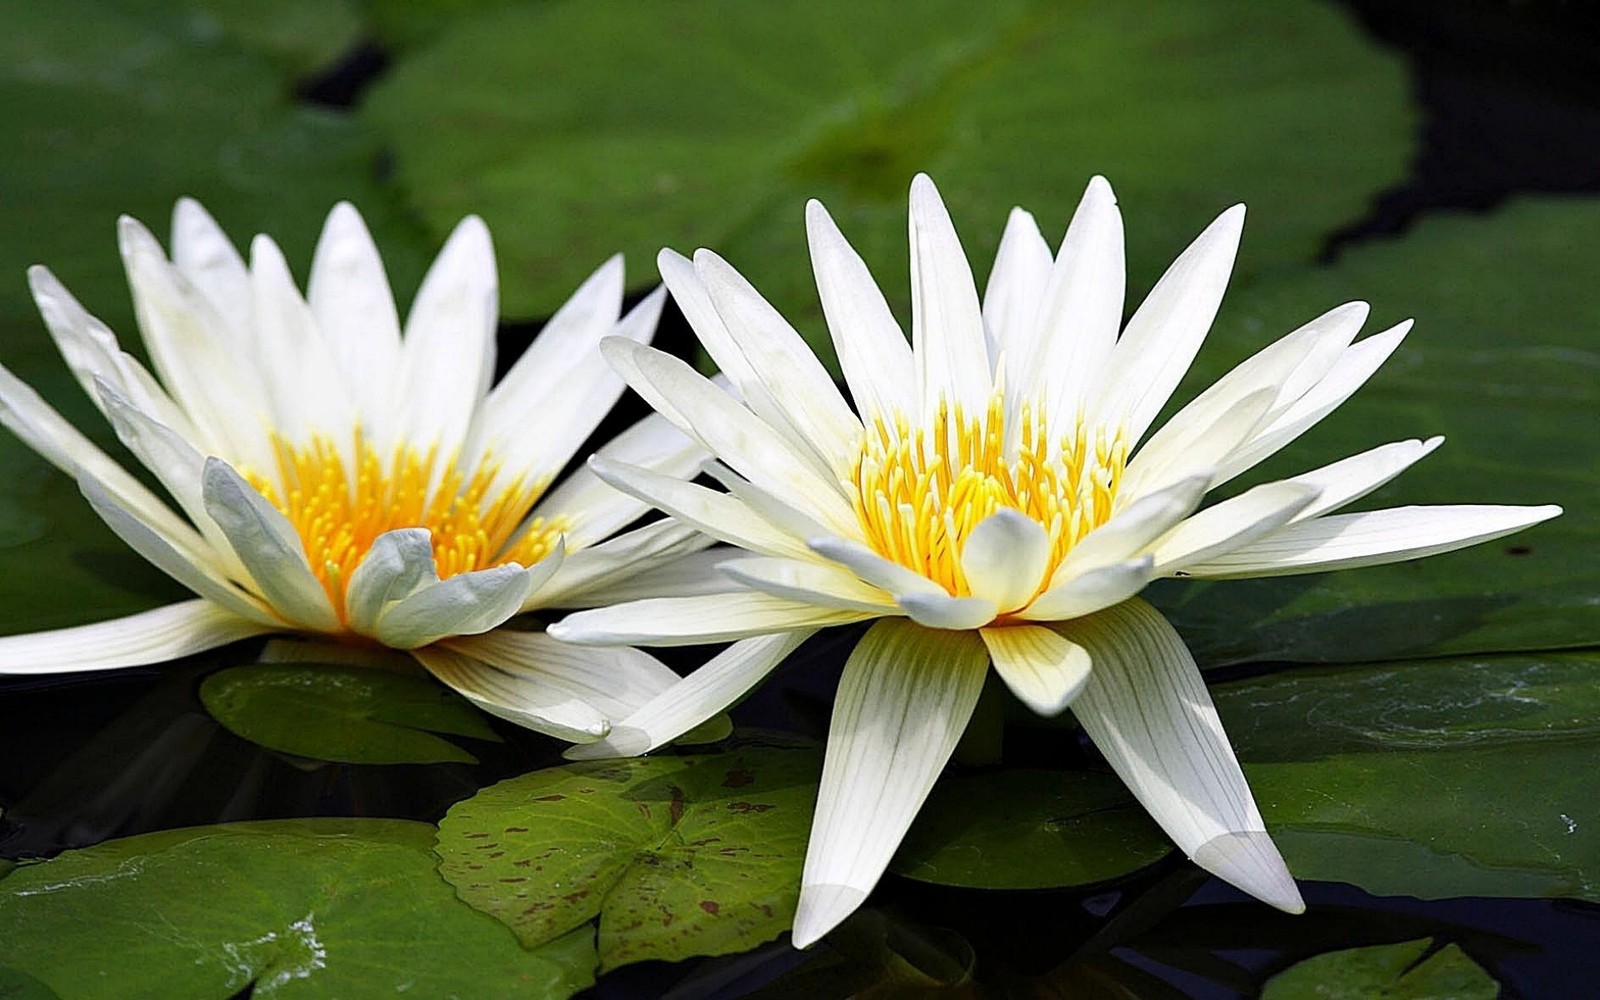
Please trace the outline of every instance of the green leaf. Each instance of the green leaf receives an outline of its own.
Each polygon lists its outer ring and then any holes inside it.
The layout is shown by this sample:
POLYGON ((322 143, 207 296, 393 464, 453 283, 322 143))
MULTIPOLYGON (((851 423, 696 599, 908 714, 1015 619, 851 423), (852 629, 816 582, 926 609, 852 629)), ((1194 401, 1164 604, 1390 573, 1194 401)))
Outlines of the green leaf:
POLYGON ((0 965, 32 975, 66 998, 228 998, 252 983, 255 998, 392 995, 404 991, 428 997, 566 997, 593 983, 594 959, 591 932, 582 928, 535 951, 524 950, 498 923, 461 904, 434 870, 431 825, 397 820, 284 820, 167 831, 109 842, 18 869, 0 883, 0 965))
POLYGON ((671 756, 576 764, 531 773, 494 785, 453 807, 439 827, 440 871, 465 901, 507 923, 526 947, 535 947, 599 916, 599 947, 602 969, 647 959, 673 960, 742 951, 776 936, 791 925, 821 763, 815 751, 754 747, 714 756, 671 756))
POLYGON ((1500 995, 1500 986, 1490 975, 1455 945, 1446 946, 1423 957, 1434 946, 1431 938, 1414 941, 1336 951, 1306 959, 1270 979, 1261 993, 1263 1000, 1493 1000, 1500 995))
POLYGON ((459 19, 395 67, 363 103, 363 119, 388 137, 409 198, 437 233, 466 211, 482 211, 497 233, 509 315, 547 315, 605 256, 625 250, 635 289, 653 284, 657 248, 710 246, 732 261, 825 352, 831 352, 819 322, 802 221, 805 198, 822 198, 907 318, 906 192, 914 172, 926 169, 939 181, 982 278, 1010 207, 1023 204, 1058 239, 1091 175, 1109 175, 1126 209, 1135 285, 1145 287, 1218 212, 1242 199, 1252 207, 1250 272, 1312 257, 1324 233, 1360 211, 1372 193, 1402 174, 1412 126, 1400 67, 1333 8, 1311 4, 1103 2, 1069 5, 1012 0, 976 9, 955 0, 904 8, 834 0, 798 6, 699 0, 669 4, 613 1, 513 6, 459 19))
POLYGON ((200 695, 210 713, 234 734, 268 748, 309 758, 364 764, 430 763, 451 761, 476 763, 475 756, 432 733, 445 733, 497 742, 499 738, 480 713, 445 686, 431 680, 378 669, 319 664, 236 666, 210 675, 200 686, 200 695))
POLYGON ((1229 296, 1215 331, 1179 398, 1186 399, 1239 359, 1326 308, 1354 297, 1372 300, 1375 331, 1415 314, 1419 324, 1392 360, 1350 402, 1246 481, 1295 474, 1394 439, 1444 434, 1447 440, 1437 452, 1356 507, 1443 503, 1561 503, 1565 515, 1522 533, 1456 553, 1388 566, 1303 577, 1168 585, 1152 590, 1203 662, 1297 660, 1328 662, 1585 646, 1600 643, 1600 484, 1600 365, 1600 301, 1595 300, 1594 233, 1600 230, 1600 203, 1553 199, 1524 201, 1487 217, 1433 218, 1399 241, 1371 243, 1349 253, 1337 266, 1261 282, 1229 296))
POLYGON ((60 1000, 59 995, 42 982, 34 977, 13 968, 0 968, 0 1000, 60 1000))
POLYGON ((925 804, 891 864, 891 871, 917 880, 946 885, 996 889, 1032 889, 1083 885, 1118 878, 1159 860, 1173 847, 1116 777, 1099 773, 1020 770, 949 778, 941 781, 925 804))
POLYGON ((1297 670, 1217 687, 1215 700, 1273 836, 1297 877, 1351 882, 1378 895, 1571 897, 1600 902, 1600 827, 1592 806, 1600 797, 1600 774, 1592 765, 1600 746, 1596 685, 1600 653, 1506 656, 1297 670))

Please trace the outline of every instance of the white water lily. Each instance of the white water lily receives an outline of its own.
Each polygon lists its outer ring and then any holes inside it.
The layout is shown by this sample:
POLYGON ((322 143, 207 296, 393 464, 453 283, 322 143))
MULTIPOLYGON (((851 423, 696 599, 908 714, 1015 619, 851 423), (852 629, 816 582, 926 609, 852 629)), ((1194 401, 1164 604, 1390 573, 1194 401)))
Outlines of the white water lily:
MULTIPOLYGON (((0 673, 57 673, 156 663, 260 634, 287 633, 405 651, 484 710, 570 741, 592 740, 678 679, 665 665, 639 650, 570 647, 538 631, 497 628, 519 613, 550 607, 585 607, 676 585, 670 562, 710 543, 689 526, 664 520, 618 535, 649 508, 582 469, 550 491, 552 481, 608 411, 624 387, 595 349, 602 336, 643 344, 651 338, 664 297, 660 289, 622 317, 623 271, 620 256, 604 263, 553 317, 528 352, 493 387, 497 274, 488 229, 474 216, 461 222, 428 272, 402 329, 382 262, 360 215, 346 203, 329 213, 302 297, 275 242, 256 236, 247 265, 208 213, 185 199, 174 212, 171 260, 143 225, 121 219, 120 246, 153 375, 42 266, 28 272, 35 299, 67 363, 123 442, 175 500, 180 514, 100 450, 10 372, 0 367, 0 421, 48 460, 76 478, 93 508, 124 541, 199 597, 120 620, 0 639, 0 673)), ((600 454, 668 476, 693 475, 705 454, 662 419, 652 416, 619 435, 600 454)), ((761 657, 772 644, 759 640, 724 655, 761 657)))
MULTIPOLYGON (((1136 593, 1157 576, 1242 577, 1311 572, 1415 558, 1507 534, 1560 513, 1557 507, 1441 506, 1336 514, 1436 448, 1441 439, 1399 441, 1202 507, 1204 495, 1276 452, 1348 398, 1398 346, 1410 323, 1352 343, 1368 312, 1361 302, 1335 308, 1247 360, 1147 435, 1196 353, 1219 307, 1241 234, 1243 207, 1228 210, 1179 257, 1122 330, 1124 275, 1122 222, 1108 183, 1094 178, 1054 257, 1029 213, 1012 212, 982 303, 954 229, 931 181, 919 175, 911 190, 912 336, 909 346, 867 269, 818 202, 808 205, 809 242, 820 296, 855 411, 796 333, 724 260, 702 249, 692 261, 664 251, 661 273, 738 398, 665 354, 616 338, 601 347, 635 390, 721 461, 708 468, 726 494, 599 455, 590 464, 604 479, 714 537, 746 550, 719 567, 733 581, 722 594, 648 599, 577 613, 550 627, 553 635, 586 643, 677 644, 766 635, 791 647, 821 626, 878 618, 847 661, 836 699, 794 931, 797 947, 817 940, 859 905, 878 880, 969 721, 990 663, 1016 697, 1046 716, 1070 707, 1107 760, 1174 842, 1200 866, 1286 912, 1304 909, 1298 889, 1270 838, 1193 659, 1172 627, 1136 593)), ((579 757, 645 752, 678 736, 749 691, 768 667, 753 661, 708 665, 616 725, 606 740, 568 752, 579 757)))

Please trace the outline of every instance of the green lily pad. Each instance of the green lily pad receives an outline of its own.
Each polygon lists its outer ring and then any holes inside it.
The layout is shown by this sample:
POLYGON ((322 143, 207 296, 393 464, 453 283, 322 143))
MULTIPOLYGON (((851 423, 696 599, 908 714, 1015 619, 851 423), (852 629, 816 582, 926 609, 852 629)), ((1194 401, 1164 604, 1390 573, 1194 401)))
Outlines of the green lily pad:
POLYGON ((0 968, 0 1000, 60 1000, 60 996, 38 979, 12 968, 0 968))
POLYGON ((234 734, 268 748, 315 759, 365 764, 476 762, 474 755, 434 733, 444 733, 497 742, 499 738, 482 715, 447 687, 428 679, 378 669, 316 664, 234 666, 211 675, 200 685, 200 697, 213 716, 234 734))
POLYGON ((1306 959, 1270 979, 1261 993, 1263 1000, 1493 1000, 1500 995, 1500 985, 1480 966, 1453 944, 1427 954, 1434 944, 1430 938, 1414 941, 1336 951, 1306 959))
POLYGON ((461 904, 434 870, 431 825, 397 820, 284 820, 175 830, 112 841, 17 870, 0 882, 0 965, 36 978, 67 998, 228 998, 252 983, 255 998, 393 995, 402 992, 431 997, 566 997, 592 984, 595 958, 590 930, 581 928, 535 951, 524 950, 499 923, 461 904))
POLYGON ((791 926, 820 768, 819 755, 809 750, 759 748, 707 756, 671 756, 575 764, 539 771, 501 782, 454 806, 439 827, 440 872, 466 902, 506 923, 527 947, 537 947, 599 917, 598 948, 603 969, 646 959, 670 960, 743 951, 776 936, 791 926))
POLYGON ((1171 843, 1115 777, 1098 773, 1025 770, 949 778, 940 782, 922 809, 890 867, 893 872, 918 880, 946 885, 999 889, 1030 889, 1084 885, 1121 877, 1159 860, 1172 850, 1171 843))
POLYGON ((1217 687, 1216 702, 1274 838, 1297 877, 1351 882, 1375 894, 1441 898, 1466 895, 1580 898, 1600 902, 1600 773, 1592 766, 1600 747, 1595 683, 1600 657, 1591 652, 1493 657, 1297 670, 1217 687))
POLYGON ((1222 208, 1244 199, 1253 209, 1248 271, 1311 259, 1325 232, 1359 212, 1373 193, 1403 174, 1411 126, 1401 68, 1330 6, 1234 3, 1173 7, 1152 2, 1059 4, 1010 0, 977 10, 954 0, 905 8, 828 0, 799 7, 707 0, 670 4, 614 1, 506 7, 460 18, 396 65, 362 105, 362 117, 391 142, 407 196, 437 233, 466 210, 481 211, 498 232, 509 315, 546 315, 606 255, 625 250, 634 288, 655 282, 651 261, 660 246, 715 248, 742 270, 827 353, 801 223, 805 198, 823 198, 901 308, 907 303, 906 196, 912 174, 925 169, 938 179, 982 276, 1010 207, 1021 203, 1059 237, 1091 174, 1110 176, 1126 209, 1135 286, 1145 286, 1222 208))
POLYGON ((1564 515, 1520 534, 1455 553, 1400 564, 1303 577, 1165 585, 1152 591, 1203 661, 1284 660, 1327 662, 1586 646, 1600 639, 1600 450, 1600 305, 1592 291, 1600 277, 1593 235, 1600 230, 1600 202, 1528 200, 1485 218, 1436 218, 1399 240, 1353 249, 1337 266, 1264 282, 1231 296, 1181 398, 1186 398, 1237 360, 1325 308, 1356 297, 1375 303, 1374 330, 1415 314, 1418 326, 1392 360, 1353 399, 1249 480, 1294 474, 1396 438, 1446 435, 1440 450, 1363 502, 1362 507, 1439 503, 1561 503, 1564 515))

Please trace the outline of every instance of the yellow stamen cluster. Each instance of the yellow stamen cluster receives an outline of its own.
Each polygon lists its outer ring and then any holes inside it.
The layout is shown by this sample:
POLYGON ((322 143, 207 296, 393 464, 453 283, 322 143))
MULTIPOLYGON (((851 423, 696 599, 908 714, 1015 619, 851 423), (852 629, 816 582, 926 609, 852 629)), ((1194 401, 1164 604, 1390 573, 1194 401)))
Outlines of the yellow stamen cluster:
POLYGON ((929 425, 916 428, 901 414, 891 424, 880 419, 868 427, 854 479, 856 512, 870 545, 879 555, 943 585, 951 593, 962 597, 972 593, 959 562, 968 534, 980 522, 1004 506, 1016 509, 1046 528, 1052 546, 1045 582, 1076 541, 1109 518, 1128 451, 1119 434, 1078 423, 1070 432, 1052 440, 1044 416, 1025 403, 1019 411, 1011 454, 1007 454, 1005 397, 997 391, 984 414, 970 416, 942 401, 929 425))
POLYGON ((331 438, 319 437, 301 445, 274 438, 278 474, 276 482, 247 469, 244 476, 290 520, 303 542, 308 560, 343 620, 345 613, 345 587, 379 535, 392 530, 417 527, 429 529, 439 578, 514 562, 527 567, 545 557, 571 525, 569 518, 524 520, 549 481, 516 480, 497 486, 499 466, 488 458, 466 471, 449 459, 441 464, 435 451, 423 453, 401 445, 386 459, 357 433, 350 463, 331 438))

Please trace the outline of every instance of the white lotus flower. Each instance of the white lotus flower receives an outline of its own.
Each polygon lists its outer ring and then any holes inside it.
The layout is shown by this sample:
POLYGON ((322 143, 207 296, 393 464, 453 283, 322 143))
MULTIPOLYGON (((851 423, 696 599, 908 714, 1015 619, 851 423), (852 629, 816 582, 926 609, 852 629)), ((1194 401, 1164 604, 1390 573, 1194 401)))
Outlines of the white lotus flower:
MULTIPOLYGON (((516 614, 546 607, 584 607, 676 585, 669 561, 710 544, 691 527, 664 520, 608 539, 649 509, 582 470, 549 492, 550 484, 623 390, 595 347, 608 334, 639 344, 651 338, 663 299, 659 290, 619 320, 624 276, 620 257, 611 259, 580 287, 503 379, 491 389, 497 316, 496 270, 488 230, 477 217, 461 222, 427 275, 402 330, 380 257, 357 211, 343 203, 329 214, 302 298, 274 241, 256 236, 249 267, 199 204, 184 199, 174 212, 172 260, 139 222, 121 219, 120 246, 154 377, 41 266, 28 273, 36 301, 67 363, 125 444, 168 490, 181 515, 108 457, 7 370, 0 368, 0 421, 47 459, 76 478, 94 509, 122 539, 199 598, 115 621, 0 639, 0 673, 49 673, 121 667, 169 660, 254 635, 285 632, 408 651, 436 676, 490 712, 564 739, 590 740, 678 679, 666 666, 641 651, 584 649, 559 643, 540 632, 496 628, 516 614)), ((619 435, 601 453, 665 476, 694 474, 705 454, 663 420, 651 417, 619 435)), ((761 655, 775 644, 759 639, 725 656, 761 655)))
MULTIPOLYGON (((792 646, 821 626, 877 618, 847 662, 836 700, 794 932, 798 947, 818 939, 860 904, 883 871, 966 726, 990 663, 1018 698, 1046 716, 1071 706, 1086 731, 1152 816, 1194 862, 1270 904, 1297 913, 1304 905, 1256 807, 1191 655, 1163 616, 1134 595, 1157 576, 1238 577, 1301 573, 1411 559, 1500 536, 1559 514, 1559 507, 1447 506, 1332 515, 1435 449, 1440 438, 1391 443, 1294 478, 1259 486, 1201 508, 1204 495, 1279 450, 1351 395, 1398 345, 1410 323, 1351 344, 1368 311, 1360 302, 1333 309, 1244 362, 1147 438, 1148 430, 1189 366, 1218 308, 1241 235, 1243 207, 1227 210, 1171 267, 1122 331, 1124 272, 1121 218, 1108 183, 1094 178, 1054 259, 1030 214, 1012 212, 982 304, 952 224, 930 180, 919 175, 911 189, 912 338, 909 346, 872 278, 818 202, 807 206, 811 253, 821 299, 856 413, 796 333, 725 261, 702 249, 692 263, 668 251, 659 258, 665 280, 740 400, 671 357, 622 339, 601 346, 637 392, 724 463, 709 467, 725 494, 599 455, 590 464, 606 481, 747 552, 720 567, 742 587, 719 595, 648 599, 577 613, 550 630, 576 642, 674 644, 782 634, 792 646)), ((569 755, 637 754, 663 744, 734 701, 762 678, 765 661, 708 665, 616 725, 608 738, 569 755)))

